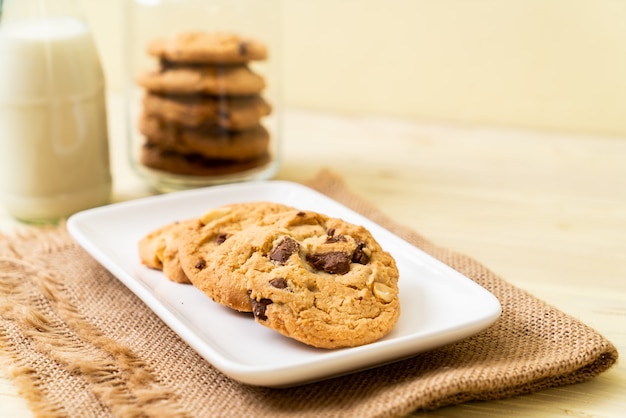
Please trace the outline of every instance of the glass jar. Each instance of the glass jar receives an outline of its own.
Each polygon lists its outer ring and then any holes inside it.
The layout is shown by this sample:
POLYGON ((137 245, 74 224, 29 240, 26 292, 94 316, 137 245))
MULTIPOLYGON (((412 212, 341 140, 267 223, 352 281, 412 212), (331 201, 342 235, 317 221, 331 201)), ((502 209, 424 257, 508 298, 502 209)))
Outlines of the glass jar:
POLYGON ((0 17, 0 203, 17 219, 31 223, 54 223, 78 211, 110 202, 111 194, 107 122, 105 103, 105 84, 100 61, 90 30, 75 0, 4 0, 0 17))
POLYGON ((275 175, 280 161, 281 115, 279 66, 280 60, 280 0, 129 0, 126 12, 127 113, 129 154, 131 164, 137 173, 153 188, 160 192, 165 192, 239 181, 267 179, 275 175))

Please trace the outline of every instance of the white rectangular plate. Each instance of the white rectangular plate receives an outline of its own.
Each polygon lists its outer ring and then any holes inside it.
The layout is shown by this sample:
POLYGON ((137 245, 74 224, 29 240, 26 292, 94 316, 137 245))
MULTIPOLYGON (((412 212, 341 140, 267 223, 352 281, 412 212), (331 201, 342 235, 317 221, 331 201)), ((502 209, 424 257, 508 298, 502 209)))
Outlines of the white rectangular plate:
POLYGON ((74 215, 68 221, 68 230, 78 243, 132 291, 186 342, 215 367, 230 377, 247 384, 278 387, 300 384, 372 367, 411 356, 424 351, 471 336, 491 325, 501 314, 501 306, 494 296, 473 281, 364 217, 316 191, 296 183, 281 181, 261 181, 183 191, 124 202, 84 211, 74 215), (250 315, 236 312, 215 303, 193 286, 171 282, 161 272, 146 268, 140 262, 137 251, 138 241, 150 231, 174 221, 197 217, 213 207, 245 201, 271 201, 322 213, 364 226, 371 232, 384 249, 390 252, 396 260, 400 274, 401 316, 394 330, 380 341, 358 347, 332 350, 314 348, 292 340, 256 323, 250 315))

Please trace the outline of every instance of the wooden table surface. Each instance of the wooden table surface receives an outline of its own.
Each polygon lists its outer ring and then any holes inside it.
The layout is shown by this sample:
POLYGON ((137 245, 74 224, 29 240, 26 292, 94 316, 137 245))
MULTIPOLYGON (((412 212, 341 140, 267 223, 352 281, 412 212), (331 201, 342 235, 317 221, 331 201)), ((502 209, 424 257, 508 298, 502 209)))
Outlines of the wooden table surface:
MULTIPOLYGON (((290 109, 285 112, 284 150, 279 179, 301 181, 311 178, 321 169, 328 168, 341 175, 353 191, 369 200, 399 223, 411 227, 436 243, 473 257, 507 280, 595 328, 615 344, 622 354, 626 349, 626 138, 589 136, 478 127, 461 127, 442 124, 425 124, 384 118, 337 115, 290 109)), ((623 360, 607 372, 588 382, 500 401, 473 403, 412 414, 421 417, 623 417, 626 413, 626 367, 623 360)), ((110 130, 115 197, 118 201, 144 196, 150 193, 128 166, 125 155, 123 116, 118 97, 109 99, 110 130)), ((0 416, 19 418, 32 416, 24 399, 20 397, 15 386, 0 373, 0 416)), ((8 217, 0 208, 0 230, 11 231, 22 228, 8 217)))

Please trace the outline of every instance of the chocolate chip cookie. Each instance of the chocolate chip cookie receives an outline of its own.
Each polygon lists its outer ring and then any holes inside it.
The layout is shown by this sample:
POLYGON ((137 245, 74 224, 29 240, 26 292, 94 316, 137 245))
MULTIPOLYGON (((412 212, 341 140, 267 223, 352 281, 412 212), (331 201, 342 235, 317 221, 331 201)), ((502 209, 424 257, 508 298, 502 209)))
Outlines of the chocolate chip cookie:
POLYGON ((212 124, 190 128, 177 125, 156 117, 146 115, 141 119, 139 128, 141 133, 145 135, 149 142, 166 151, 172 151, 179 154, 198 154, 207 159, 218 159, 234 161, 246 161, 253 160, 266 154, 270 138, 267 130, 259 124, 244 131, 228 131, 212 124))
POLYGON ((143 103, 144 113, 186 127, 196 127, 202 125, 213 124, 228 130, 242 130, 258 125, 262 117, 269 115, 272 107, 259 95, 245 96, 218 96, 196 95, 164 95, 148 93, 144 96, 143 103))
POLYGON ((228 32, 211 32, 189 31, 179 33, 168 39, 157 39, 148 44, 148 53, 159 58, 178 62, 191 63, 206 63, 227 64, 242 63, 254 60, 265 60, 267 56, 267 48, 263 43, 255 39, 228 32))
MULTIPOLYGON (((190 279, 202 277, 204 287, 211 292, 225 292, 243 302, 247 293, 248 303, 241 310, 251 309, 257 322, 306 344, 322 348, 335 348, 362 345, 378 340, 391 331, 398 319, 400 311, 398 292, 398 271, 393 257, 382 249, 370 233, 363 227, 313 212, 296 210, 279 213, 269 225, 248 227, 232 235, 207 258, 196 252, 192 270, 185 270, 190 279)), ((189 260, 183 267, 190 266, 189 260)))
POLYGON ((169 150, 164 150, 152 143, 148 137, 146 142, 141 149, 140 161, 145 167, 156 170, 184 176, 220 176, 233 175, 266 167, 271 162, 271 158, 269 154, 263 154, 254 159, 242 161, 238 160, 220 159, 210 159, 196 153, 184 154, 169 150))
POLYGON ((229 66, 197 66, 175 67, 144 72, 137 79, 137 83, 149 91, 155 93, 190 94, 221 95, 252 95, 260 93, 265 87, 265 79, 254 72, 245 64, 229 66))
POLYGON ((251 202, 228 205, 216 208, 209 211, 200 217, 197 224, 187 230, 184 236, 180 236, 176 243, 181 267, 191 282, 216 302, 237 310, 250 312, 251 308, 244 282, 233 280, 231 276, 223 275, 218 277, 212 276, 210 271, 205 269, 206 264, 217 258, 215 252, 233 236, 241 231, 253 226, 265 226, 273 224, 281 220, 279 213, 297 211, 293 208, 282 204, 268 202, 251 202))
POLYGON ((162 270, 165 276, 169 279, 175 282, 189 284, 189 280, 181 268, 178 257, 178 247, 175 243, 188 227, 198 222, 195 218, 165 225, 150 232, 139 241, 138 246, 138 251, 141 262, 148 267, 153 269, 162 270))

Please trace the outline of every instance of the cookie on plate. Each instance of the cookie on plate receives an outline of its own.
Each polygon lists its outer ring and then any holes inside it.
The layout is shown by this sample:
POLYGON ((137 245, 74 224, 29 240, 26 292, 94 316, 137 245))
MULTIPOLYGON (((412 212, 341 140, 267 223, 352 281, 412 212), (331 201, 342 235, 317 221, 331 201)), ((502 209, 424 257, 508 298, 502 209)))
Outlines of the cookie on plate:
POLYGON ((156 229, 150 232, 139 241, 138 246, 138 251, 141 263, 152 269, 162 270, 165 276, 172 281, 180 283, 189 284, 189 280, 181 268, 178 257, 178 246, 174 244, 178 237, 190 226, 198 222, 195 218, 194 219, 171 223, 156 229))
POLYGON ((270 202, 246 202, 223 206, 208 211, 200 217, 197 224, 187 230, 176 242, 181 268, 192 283, 216 302, 239 311, 251 312, 251 308, 246 289, 242 287, 242 283, 223 276, 217 282, 203 266, 207 263, 216 258, 215 252, 234 235, 243 230, 253 226, 264 226, 273 224, 279 219, 278 214, 297 210, 287 205, 270 202))
POLYGON ((255 39, 228 32, 211 32, 190 31, 181 32, 170 38, 155 39, 148 46, 148 53, 162 59, 186 63, 201 63, 230 64, 243 63, 255 60, 265 60, 267 56, 267 48, 263 43, 255 39))
POLYGON ((187 242, 192 242, 198 245, 204 256, 210 257, 210 252, 234 233, 250 225, 256 224, 265 225, 266 219, 282 211, 294 210, 291 207, 277 203, 265 202, 248 202, 227 205, 212 209, 198 217, 182 221, 175 221, 152 230, 141 239, 138 244, 138 252, 141 263, 152 269, 162 270, 169 280, 181 283, 191 283, 181 267, 179 259, 179 248, 187 242))
POLYGON ((398 319, 400 311, 398 292, 398 271, 393 257, 382 249, 370 233, 363 227, 313 212, 287 211, 277 215, 271 224, 246 228, 233 235, 215 250, 210 258, 197 257, 194 269, 186 272, 192 281, 201 279, 205 288, 214 299, 219 301, 222 294, 244 301, 245 293, 256 321, 261 324, 306 344, 322 348, 335 348, 362 345, 378 340, 391 331, 398 319))

